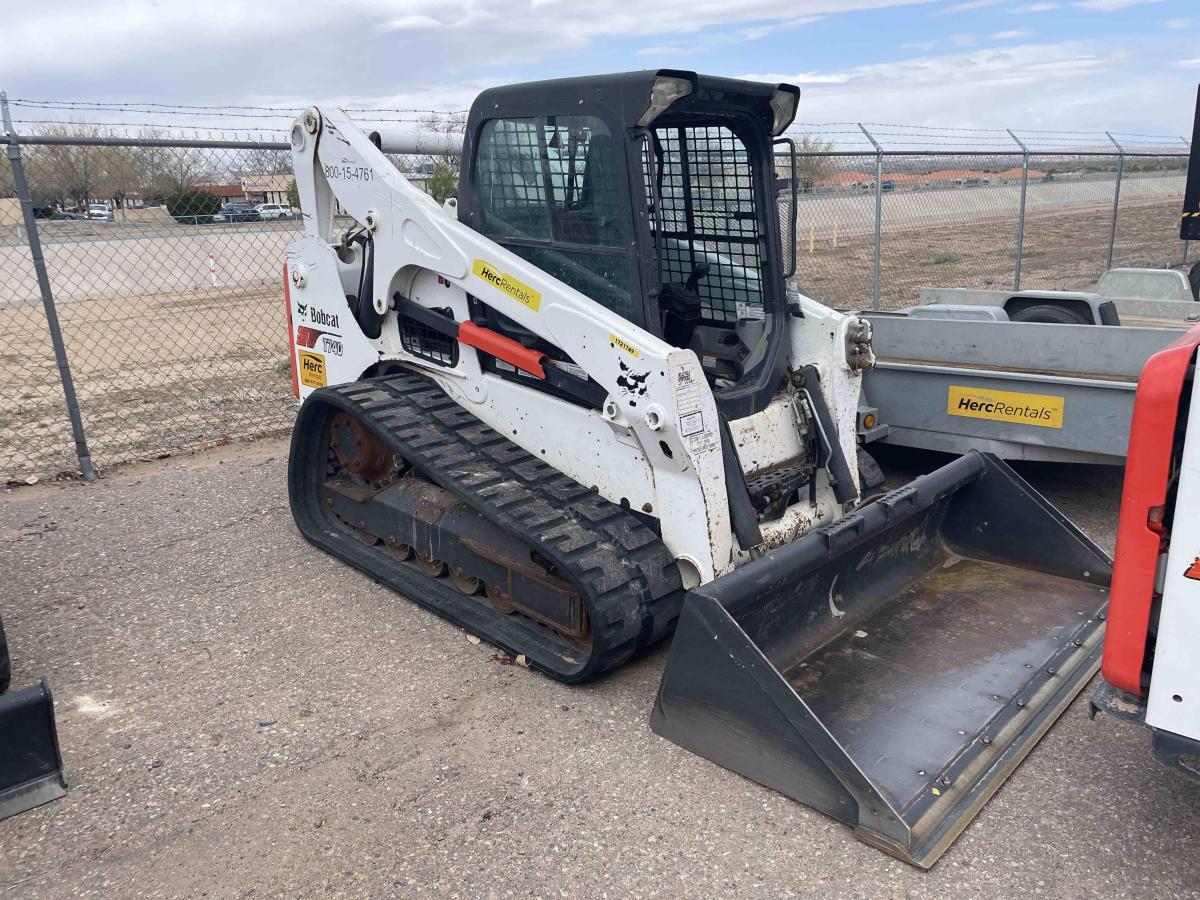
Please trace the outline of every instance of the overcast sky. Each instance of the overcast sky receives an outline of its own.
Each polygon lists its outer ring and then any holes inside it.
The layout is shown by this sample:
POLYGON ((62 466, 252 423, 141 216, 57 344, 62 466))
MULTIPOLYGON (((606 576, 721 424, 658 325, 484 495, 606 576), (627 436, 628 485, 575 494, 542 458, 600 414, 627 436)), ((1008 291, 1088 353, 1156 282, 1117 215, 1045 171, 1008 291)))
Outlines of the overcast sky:
POLYGON ((799 118, 803 122, 865 121, 944 126, 1050 128, 1190 134, 1200 70, 1200 0, 739 0, 655 0, 635 3, 612 0, 375 0, 256 2, 218 0, 201 5, 167 0, 57 0, 24 5, 0 27, 0 85, 13 97, 63 100, 300 106, 315 102, 443 109, 466 108, 481 86, 549 77, 657 67, 690 68, 713 74, 795 82, 804 89, 799 118))

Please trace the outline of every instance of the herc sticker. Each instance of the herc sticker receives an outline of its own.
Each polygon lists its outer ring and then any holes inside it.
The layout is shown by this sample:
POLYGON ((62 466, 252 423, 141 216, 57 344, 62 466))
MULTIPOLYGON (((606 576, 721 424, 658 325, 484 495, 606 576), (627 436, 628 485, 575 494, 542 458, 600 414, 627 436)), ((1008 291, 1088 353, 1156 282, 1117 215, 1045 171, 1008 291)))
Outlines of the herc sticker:
POLYGON ((947 413, 951 415, 1062 429, 1063 425, 1064 397, 1059 396, 1011 392, 951 385, 948 389, 947 413))
POLYGON ((319 354, 303 350, 298 350, 298 358, 301 382, 308 387, 316 388, 326 386, 327 380, 325 358, 319 354))
POLYGON ((540 293, 513 277, 500 271, 492 265, 483 260, 475 259, 472 272, 477 276, 487 281, 520 303, 534 311, 538 311, 540 306, 540 293))

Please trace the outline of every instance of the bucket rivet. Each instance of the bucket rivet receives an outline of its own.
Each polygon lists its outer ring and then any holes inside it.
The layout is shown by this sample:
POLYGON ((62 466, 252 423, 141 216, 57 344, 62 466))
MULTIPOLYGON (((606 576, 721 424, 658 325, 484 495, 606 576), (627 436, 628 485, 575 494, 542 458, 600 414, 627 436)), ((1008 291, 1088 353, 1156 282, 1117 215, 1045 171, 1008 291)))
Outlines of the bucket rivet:
POLYGON ((1057 669, 1049 666, 1046 670, 1046 674, 1052 676, 1056 675, 1057 669))
POLYGON ((1004 699, 1000 696, 1002 695, 994 694, 992 695, 994 700, 1000 700, 1004 699))
POLYGON ((926 771, 924 770, 918 770, 917 773, 920 776, 924 776, 926 775, 926 771))
POLYGON ((941 779, 941 784, 944 786, 951 786, 951 779, 947 776, 943 776, 941 779))
POLYGON ((1077 647, 1082 646, 1082 641, 1078 639, 1072 640, 1072 644, 1077 647))
POLYGON ((981 740, 982 744, 986 745, 990 745, 992 743, 992 739, 988 736, 984 736, 981 740))
POLYGON ((1026 704, 1025 700, 1021 699, 1016 700, 1016 705, 1019 707, 1024 707, 1026 704))
POLYGON ((961 736, 965 736, 967 733, 967 731, 960 729, 959 728, 958 733, 961 736))
POLYGON ((1106 617, 1106 614, 1102 612, 1097 614, 1096 619, 1099 621, 1104 621, 1106 617))

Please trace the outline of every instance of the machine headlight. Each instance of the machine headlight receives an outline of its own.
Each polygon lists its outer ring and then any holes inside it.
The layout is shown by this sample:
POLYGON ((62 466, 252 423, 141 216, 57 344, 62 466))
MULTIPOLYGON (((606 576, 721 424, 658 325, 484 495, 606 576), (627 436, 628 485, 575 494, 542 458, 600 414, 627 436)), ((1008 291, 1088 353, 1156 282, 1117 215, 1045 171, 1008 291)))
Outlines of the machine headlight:
POLYGON ((795 117, 798 103, 798 95, 792 91, 777 89, 769 102, 774 114, 772 133, 776 136, 780 135, 791 123, 795 117))
POLYGON ((670 76, 657 76, 652 83, 650 103, 645 112, 636 124, 641 127, 647 127, 664 111, 674 102, 690 94, 692 90, 691 82, 685 78, 670 76))

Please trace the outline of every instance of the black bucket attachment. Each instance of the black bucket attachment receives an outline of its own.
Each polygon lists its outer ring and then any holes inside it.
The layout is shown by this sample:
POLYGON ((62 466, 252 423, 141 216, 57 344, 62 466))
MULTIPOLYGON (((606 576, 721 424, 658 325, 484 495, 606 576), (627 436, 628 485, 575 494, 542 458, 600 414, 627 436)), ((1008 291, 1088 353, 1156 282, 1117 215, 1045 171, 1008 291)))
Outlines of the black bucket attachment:
POLYGON ((924 869, 932 865, 1079 692, 1099 666, 1111 560, 1003 462, 989 455, 972 452, 843 518, 689 593, 674 637, 652 717, 655 732, 719 764, 851 824, 861 839, 924 869))
POLYGON ((42 679, 39 683, 25 689, 0 695, 0 820, 64 796, 66 787, 54 718, 52 698, 46 681, 42 679))

